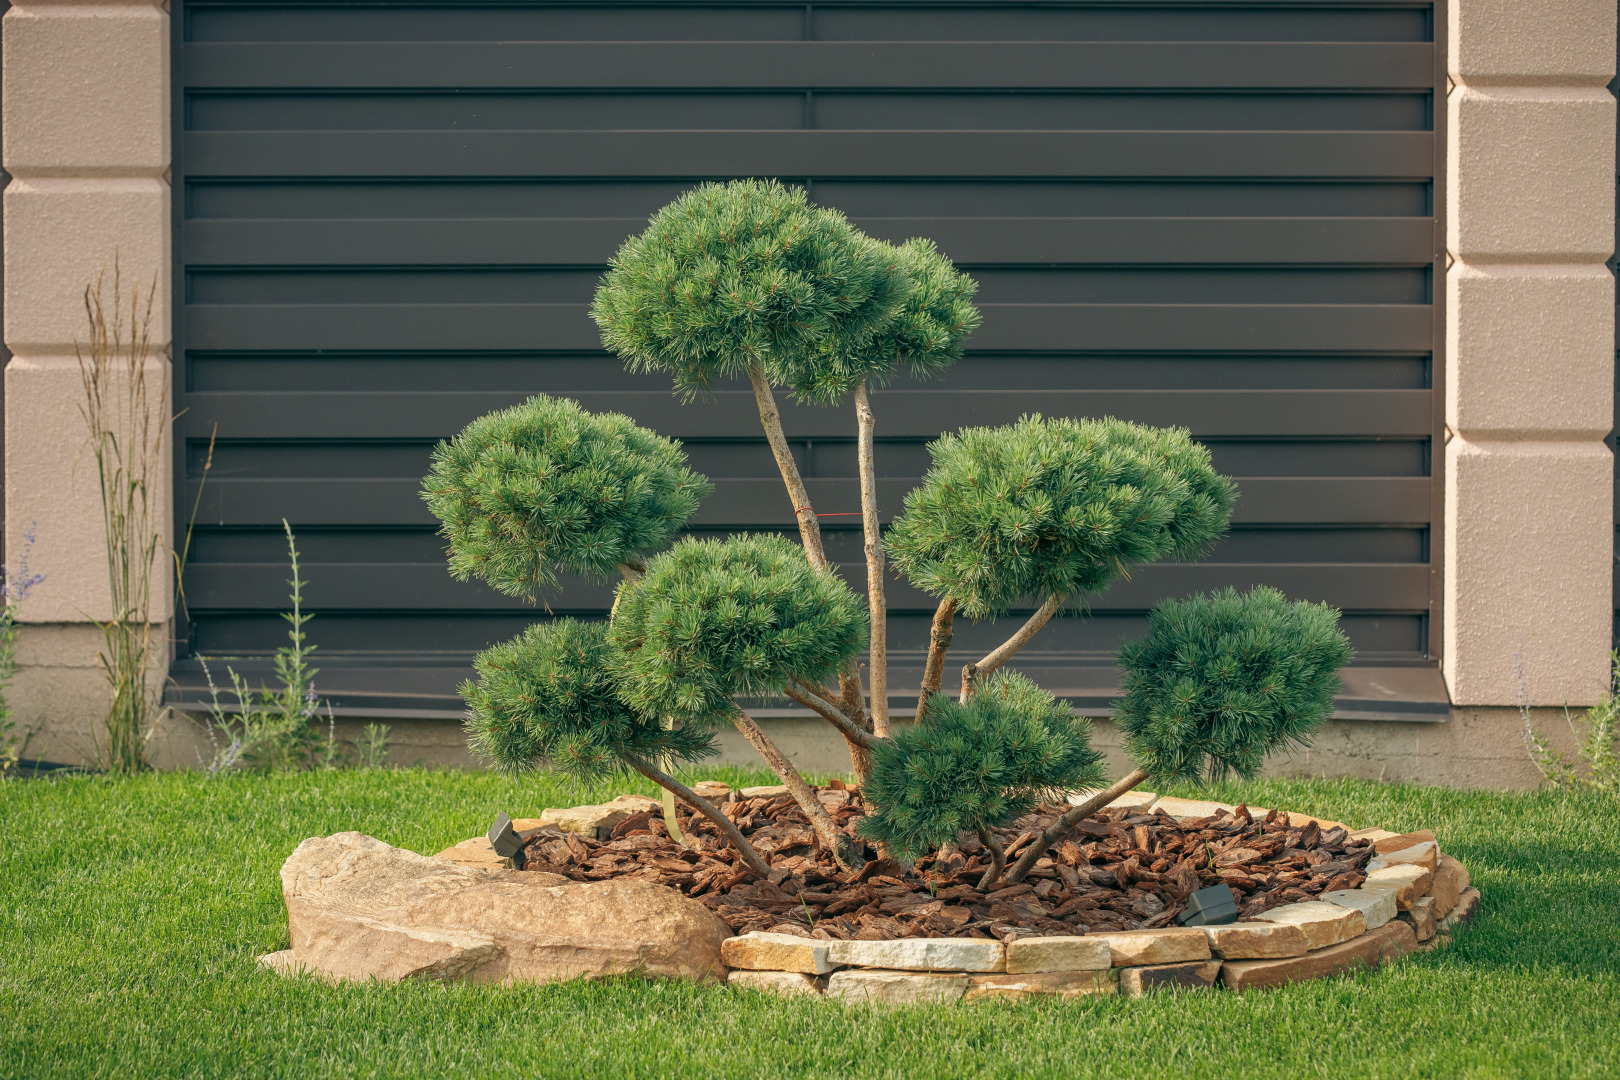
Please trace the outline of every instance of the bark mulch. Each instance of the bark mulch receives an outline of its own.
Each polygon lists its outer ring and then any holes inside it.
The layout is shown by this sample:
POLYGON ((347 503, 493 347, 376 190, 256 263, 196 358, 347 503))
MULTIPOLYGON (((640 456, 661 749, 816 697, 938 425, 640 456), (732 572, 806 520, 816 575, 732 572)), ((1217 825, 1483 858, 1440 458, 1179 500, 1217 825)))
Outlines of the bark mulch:
MULTIPOLYGON (((1247 808, 1179 822, 1165 814, 1109 808, 1082 822, 1038 862, 1026 882, 981 893, 976 886, 990 859, 975 837, 943 858, 927 856, 908 870, 866 848, 871 861, 860 874, 846 874, 823 849, 790 795, 746 799, 733 792, 721 806, 773 870, 766 881, 756 878, 704 817, 681 812, 678 821, 690 845, 684 848, 669 839, 660 814, 637 813, 595 839, 549 831, 532 836, 524 850, 523 869, 560 874, 581 882, 631 877, 663 883, 705 903, 737 933, 764 930, 828 939, 880 940, 907 937, 1016 937, 1154 928, 1171 924, 1192 891, 1223 882, 1232 888, 1242 917, 1363 883, 1362 869, 1373 854, 1370 842, 1352 842, 1343 828, 1287 827, 1287 814, 1274 810, 1256 818, 1247 808)), ((1045 805, 997 835, 1011 863, 1064 809, 1045 805)), ((835 783, 816 794, 840 828, 852 836, 864 809, 860 795, 835 783)))

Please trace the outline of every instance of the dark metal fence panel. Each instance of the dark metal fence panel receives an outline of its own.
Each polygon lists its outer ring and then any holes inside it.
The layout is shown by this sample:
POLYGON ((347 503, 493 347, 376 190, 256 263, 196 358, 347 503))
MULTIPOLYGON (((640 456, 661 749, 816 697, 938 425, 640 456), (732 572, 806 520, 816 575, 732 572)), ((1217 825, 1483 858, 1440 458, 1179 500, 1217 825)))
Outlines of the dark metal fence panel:
MULTIPOLYGON (((286 590, 282 518, 298 532, 328 688, 350 709, 455 712, 453 689, 474 651, 518 632, 537 612, 480 586, 453 582, 417 490, 432 447, 477 415, 543 390, 623 413, 681 440, 717 489, 692 526, 701 533, 793 527, 745 386, 685 407, 662 378, 630 375, 603 352, 585 310, 608 255, 656 209, 699 180, 776 175, 887 239, 928 235, 980 281, 985 320, 964 362, 938 384, 901 384, 875 395, 885 515, 926 470, 926 441, 961 425, 1006 423, 1029 411, 1187 425, 1243 489, 1232 532, 1202 564, 1149 566, 1044 633, 1020 660, 1082 702, 1110 681, 1108 655, 1160 596, 1263 581, 1340 607, 1367 671, 1364 699, 1421 711, 1435 705, 1436 311, 1437 16, 1433 3, 1278 2, 1261 4, 845 2, 415 4, 182 0, 176 22, 179 426, 177 518, 192 527, 178 678, 195 687, 198 656, 265 656, 281 641, 286 590)), ((853 410, 785 407, 785 421, 820 511, 856 511, 853 410)), ((918 664, 932 604, 898 580, 889 595, 896 664, 918 664)), ((829 550, 863 583, 858 518, 827 521, 829 550)), ((611 598, 606 587, 568 582, 549 610, 598 616, 611 598)), ((1006 633, 1006 623, 961 628, 963 654, 1006 633)))

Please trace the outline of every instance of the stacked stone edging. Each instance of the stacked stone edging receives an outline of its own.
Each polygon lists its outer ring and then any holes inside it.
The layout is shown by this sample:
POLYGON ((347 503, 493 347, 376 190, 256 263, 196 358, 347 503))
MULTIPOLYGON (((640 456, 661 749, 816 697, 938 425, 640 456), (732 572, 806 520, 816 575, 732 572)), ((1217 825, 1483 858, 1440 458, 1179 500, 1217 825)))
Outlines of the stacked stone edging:
MULTIPOLYGON (((736 935, 703 905, 663 885, 632 879, 579 883, 554 875, 510 870, 484 838, 474 838, 428 859, 354 832, 304 841, 281 869, 293 947, 260 959, 270 969, 344 980, 539 981, 629 973, 725 980, 731 985, 787 995, 816 995, 850 1002, 939 1003, 987 998, 1137 996, 1162 987, 1257 989, 1373 966, 1442 943, 1476 914, 1481 899, 1462 863, 1442 853, 1432 832, 1350 831, 1374 845, 1363 885, 1261 912, 1251 920, 1215 926, 1091 932, 1083 935, 847 940, 765 932, 736 935)), ((607 804, 558 810, 512 823, 523 836, 543 827, 588 833, 617 822, 652 800, 626 795, 607 804)), ((1236 806, 1132 793, 1110 805, 1159 811, 1180 820, 1236 811, 1236 806)), ((1340 827, 1343 823, 1288 813, 1288 827, 1340 827)))
MULTIPOLYGON (((1442 853, 1432 832, 1395 833, 1380 829, 1349 831, 1353 839, 1371 839, 1375 853, 1360 888, 1325 894, 1319 899, 1270 909, 1247 921, 1204 927, 1176 927, 1051 937, 1019 936, 1005 942, 965 938, 847 941, 758 932, 727 938, 720 949, 730 985, 787 995, 820 995, 850 1002, 939 1003, 980 998, 1075 997, 1115 993, 1133 997, 1163 987, 1260 989, 1372 966, 1441 944, 1476 915, 1481 897, 1460 861, 1442 853)), ((1237 810, 1234 805, 1154 796, 1135 792, 1110 805, 1161 811, 1181 821, 1237 810)), ((1290 812, 1288 825, 1297 828, 1315 821, 1325 831, 1343 823, 1290 812)))

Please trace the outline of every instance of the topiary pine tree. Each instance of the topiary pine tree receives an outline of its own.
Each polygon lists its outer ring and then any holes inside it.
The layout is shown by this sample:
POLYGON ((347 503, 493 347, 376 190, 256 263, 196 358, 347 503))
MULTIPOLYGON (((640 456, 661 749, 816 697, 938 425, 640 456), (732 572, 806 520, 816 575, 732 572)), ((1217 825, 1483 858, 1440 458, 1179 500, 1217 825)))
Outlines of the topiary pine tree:
MULTIPOLYGON (((1353 658, 1350 643, 1338 627, 1339 612, 1327 605, 1288 601, 1278 590, 1263 586, 1241 595, 1231 588, 1158 604, 1151 613, 1149 635, 1122 646, 1118 659, 1124 673, 1124 691, 1112 713, 1137 768, 1114 785, 1067 812, 1029 850, 1042 852, 1086 817, 1144 781, 1200 781, 1234 772, 1246 779, 1254 778, 1267 755, 1278 749, 1308 746, 1311 735, 1329 719, 1340 684, 1337 672, 1353 658)), ((1020 882, 1036 860, 1026 853, 1008 876, 1010 884, 1020 882)))
POLYGON ((1005 855, 989 829, 1023 815, 1044 799, 1102 781, 1101 755, 1090 747, 1090 724, 1020 673, 1004 670, 996 673, 968 704, 937 694, 923 720, 878 743, 864 794, 874 812, 861 821, 860 834, 886 845, 894 857, 911 860, 955 840, 963 832, 976 834, 994 858, 978 888, 985 889, 1001 874, 1005 855))
MULTIPOLYGON (((882 581, 884 550, 878 526, 869 383, 884 383, 902 366, 926 376, 954 363, 977 320, 972 282, 924 240, 892 248, 775 182, 742 181, 697 188, 660 213, 616 255, 592 308, 607 346, 635 369, 667 371, 688 394, 745 373, 799 525, 803 559, 778 537, 682 544, 642 562, 675 534, 706 487, 671 444, 616 417, 611 432, 570 404, 529 403, 559 420, 528 425, 522 440, 483 420, 438 454, 425 497, 444 522, 454 570, 526 596, 555 583, 557 570, 625 576, 598 664, 624 714, 525 712, 525 685, 567 686, 585 651, 553 649, 545 636, 521 639, 481 661, 484 682, 468 689, 478 716, 526 715, 551 733, 526 743, 508 718, 509 754, 561 762, 636 762, 654 744, 676 752, 723 718, 737 723, 783 780, 819 833, 830 823, 800 776, 736 701, 739 695, 780 692, 826 718, 844 735, 873 816, 867 834, 907 855, 963 828, 998 828, 1036 792, 1093 783, 1096 761, 1084 728, 1021 677, 999 671, 1065 603, 1106 588, 1133 563, 1191 556, 1225 530, 1235 492, 1188 435, 1121 422, 1026 419, 1004 429, 970 429, 933 444, 934 466, 891 530, 890 551, 912 583, 939 597, 914 732, 888 737, 882 581), (856 669, 862 623, 858 602, 828 566, 813 508, 786 442, 772 384, 812 401, 855 398, 868 576, 872 712, 856 669), (938 694, 955 613, 989 618, 1032 600, 1040 609, 1005 643, 966 669, 957 701, 938 694), (601 722, 597 743, 577 729, 601 722)), ((1327 609, 1292 622, 1248 596, 1207 619, 1210 662, 1179 674, 1171 696, 1150 707, 1133 744, 1163 770, 1192 760, 1250 769, 1275 745, 1308 736, 1310 710, 1294 707, 1287 725, 1238 707, 1261 688, 1330 709, 1336 615, 1327 609), (1236 654, 1246 658, 1240 676, 1223 665, 1236 654)), ((1154 636, 1121 662, 1180 656, 1188 648, 1149 645, 1170 632, 1155 622, 1154 636)), ((1125 710, 1175 666, 1172 658, 1130 686, 1125 710)), ((852 869, 864 856, 835 837, 839 860, 852 869)), ((1032 844, 1012 873, 1021 875, 1050 842, 1032 844)))
MULTIPOLYGON (((657 714, 638 711, 621 702, 610 668, 613 659, 605 624, 562 619, 530 627, 515 639, 486 650, 474 660, 478 681, 465 681, 460 691, 468 704, 467 728, 471 750, 511 774, 521 774, 549 764, 583 781, 598 778, 628 765, 701 809, 710 805, 651 763, 656 760, 690 763, 718 754, 711 732, 698 725, 665 726, 656 721, 657 714)), ((770 870, 724 814, 707 814, 762 877, 770 870)))

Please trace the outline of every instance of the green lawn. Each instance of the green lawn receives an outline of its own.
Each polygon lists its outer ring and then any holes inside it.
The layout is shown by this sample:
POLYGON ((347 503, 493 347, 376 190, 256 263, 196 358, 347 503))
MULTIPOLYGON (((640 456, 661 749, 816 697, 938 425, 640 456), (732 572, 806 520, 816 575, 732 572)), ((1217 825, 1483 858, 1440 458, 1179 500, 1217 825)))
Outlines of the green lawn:
POLYGON ((720 988, 634 980, 515 988, 415 985, 333 987, 308 979, 285 980, 255 968, 254 957, 288 944, 276 870, 299 839, 353 828, 425 853, 482 831, 498 807, 519 815, 607 794, 544 778, 519 786, 494 775, 420 771, 352 772, 207 781, 189 774, 0 783, 0 1077, 290 1076, 435 1077, 629 1076, 758 1077, 926 1076, 1256 1078, 1612 1076, 1620 1074, 1620 816, 1614 803, 1546 793, 1506 796, 1361 783, 1268 783, 1222 789, 1221 795, 1399 830, 1429 827, 1468 865, 1485 898, 1481 917, 1451 947, 1413 956, 1383 970, 1255 994, 1179 993, 1146 999, 878 1010, 774 999, 720 988))

